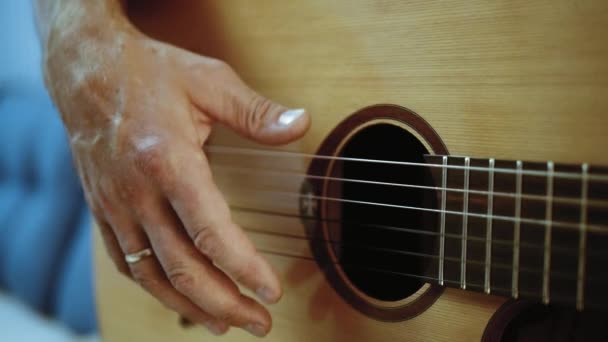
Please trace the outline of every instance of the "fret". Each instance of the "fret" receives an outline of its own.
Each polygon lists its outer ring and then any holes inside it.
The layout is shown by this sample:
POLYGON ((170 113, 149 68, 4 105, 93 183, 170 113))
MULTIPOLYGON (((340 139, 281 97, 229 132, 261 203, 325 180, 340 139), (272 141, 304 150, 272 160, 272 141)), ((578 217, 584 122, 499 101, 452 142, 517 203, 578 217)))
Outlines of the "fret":
POLYGON ((550 287, 551 249, 552 221, 553 198, 554 176, 554 163, 550 161, 547 164, 547 175, 546 196, 545 219, 544 255, 543 272, 542 295, 542 302, 547 305, 550 301, 550 295, 549 291, 550 287))
POLYGON ((446 210, 446 205, 447 171, 448 157, 443 155, 442 160, 442 182, 441 199, 440 234, 439 261, 438 269, 439 267, 438 276, 440 285, 444 286, 444 268, 445 246, 445 232, 446 210))
POLYGON ((463 196, 463 206, 462 229, 461 254, 461 282, 460 286, 462 289, 466 289, 466 271, 467 249, 468 231, 467 233, 468 225, 468 213, 469 191, 470 165, 470 158, 466 157, 464 160, 464 173, 463 196))
POLYGON ((608 175, 608 169, 584 164, 562 164, 551 162, 532 162, 445 156, 436 156, 426 159, 435 166, 431 171, 435 183, 428 189, 436 204, 429 219, 435 227, 435 257, 429 270, 436 278, 435 284, 472 291, 568 306, 581 311, 608 305, 602 296, 608 283, 608 274, 602 267, 608 260, 608 253, 601 243, 608 240, 608 184, 592 180, 594 175, 608 175), (565 179, 559 177, 559 173, 578 174, 578 176, 565 179), (513 171, 509 174, 497 172, 501 169, 513 171))
POLYGON ((584 295, 585 273, 587 239, 587 212, 588 190, 588 164, 584 163, 581 168, 581 187, 580 210, 580 230, 579 247, 577 279, 576 300, 576 309, 581 312, 584 308, 584 295))
POLYGON ((516 299, 519 297, 519 277, 520 255, 520 235, 521 223, 520 219, 521 217, 522 183, 522 174, 523 162, 518 160, 516 163, 516 189, 515 198, 514 219, 515 217, 514 225, 513 248, 513 259, 512 282, 512 297, 516 299))
POLYGON ((488 174, 488 185, 487 208, 486 233, 486 246, 485 269, 484 292, 488 294, 491 292, 491 267, 492 245, 492 227, 493 205, 494 177, 494 173, 495 159, 489 159, 488 174))
POLYGON ((608 168, 581 164, 563 164, 551 162, 533 162, 446 156, 435 156, 426 160, 435 165, 431 171, 435 183, 428 189, 435 203, 432 219, 436 244, 429 274, 438 275, 434 283, 465 290, 567 306, 580 311, 586 311, 608 306, 608 297, 604 297, 608 279, 605 265, 608 261, 608 252, 604 249, 608 240, 608 183, 594 180, 594 176, 608 176, 608 168), (560 174, 579 175, 561 179, 560 174), (496 170, 509 170, 513 172, 505 173, 496 170))

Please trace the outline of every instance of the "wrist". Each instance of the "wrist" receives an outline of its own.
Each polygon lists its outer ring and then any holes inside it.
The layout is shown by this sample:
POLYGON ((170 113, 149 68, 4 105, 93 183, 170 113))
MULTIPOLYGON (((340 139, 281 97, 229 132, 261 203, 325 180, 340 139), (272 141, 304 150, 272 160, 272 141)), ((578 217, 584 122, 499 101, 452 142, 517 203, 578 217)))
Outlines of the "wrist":
POLYGON ((92 1, 70 0, 56 0, 47 6, 45 34, 41 37, 45 52, 50 53, 55 49, 70 49, 87 41, 92 41, 103 44, 111 43, 114 36, 135 30, 128 20, 126 14, 126 0, 108 0, 92 1))
MULTIPOLYGON (((57 0, 49 7, 55 7, 47 14, 47 37, 41 37, 44 45, 44 59, 45 81, 48 89, 59 109, 66 128, 70 131, 78 126, 80 120, 76 120, 75 115, 86 115, 73 108, 72 98, 76 96, 80 98, 94 97, 100 94, 109 94, 108 90, 116 81, 116 68, 123 57, 123 51, 127 41, 136 31, 126 18, 122 0, 98 0, 94 1, 68 0, 57 0)), ((97 115, 104 112, 100 110, 97 115)))

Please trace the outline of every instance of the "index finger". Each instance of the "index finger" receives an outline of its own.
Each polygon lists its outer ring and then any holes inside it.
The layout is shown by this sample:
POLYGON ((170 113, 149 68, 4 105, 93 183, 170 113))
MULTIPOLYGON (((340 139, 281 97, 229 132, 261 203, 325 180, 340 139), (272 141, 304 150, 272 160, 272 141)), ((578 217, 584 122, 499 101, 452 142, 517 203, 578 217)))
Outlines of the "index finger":
POLYGON ((207 158, 199 147, 189 146, 193 153, 183 153, 190 158, 177 161, 179 165, 179 179, 171 185, 171 189, 163 189, 171 204, 198 250, 204 254, 229 276, 235 281, 255 292, 260 299, 267 303, 275 303, 280 299, 282 292, 279 280, 271 266, 257 251, 242 229, 232 221, 229 208, 223 196, 213 181, 207 158))

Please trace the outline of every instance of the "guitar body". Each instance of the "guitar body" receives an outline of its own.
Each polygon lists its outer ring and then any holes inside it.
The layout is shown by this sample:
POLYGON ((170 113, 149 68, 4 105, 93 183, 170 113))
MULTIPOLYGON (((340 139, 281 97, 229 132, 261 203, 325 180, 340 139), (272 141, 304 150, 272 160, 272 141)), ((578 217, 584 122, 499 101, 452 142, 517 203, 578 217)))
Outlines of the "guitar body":
MULTIPOLYGON (((288 106, 307 108, 314 120, 306 137, 289 145, 271 149, 315 155, 338 126, 361 109, 378 104, 391 104, 408 108, 431 128, 449 154, 486 158, 608 165, 608 133, 608 43, 608 1, 398 1, 309 0, 305 1, 185 1, 137 3, 132 9, 133 18, 146 33, 194 51, 223 59, 233 66, 248 84, 266 96, 288 106)), ((286 293, 280 303, 270 307, 274 324, 269 341, 489 341, 488 324, 499 319, 497 312, 508 301, 507 297, 427 285, 401 302, 405 306, 427 296, 425 304, 400 319, 379 319, 352 305, 330 282, 306 240, 291 239, 280 234, 260 234, 260 230, 306 236, 306 223, 296 217, 302 208, 297 198, 290 201, 253 195, 241 189, 258 189, 300 194, 304 178, 274 177, 242 172, 252 169, 310 174, 311 158, 274 158, 264 155, 209 154, 218 183, 234 207, 261 206, 294 215, 276 216, 234 210, 235 221, 250 231, 251 237, 278 271, 286 293), (286 257, 282 251, 289 251, 303 258, 286 257)), ((118 274, 105 252, 100 237, 95 238, 98 311, 102 336, 108 341, 200 341, 206 334, 203 329, 182 327, 176 314, 166 309, 134 284, 118 274)), ((268 150, 272 148, 254 144, 221 127, 217 127, 210 145, 242 148, 249 150, 268 150)), ((227 341, 257 340, 234 328, 223 339, 227 341)), ((427 147, 429 154, 438 153, 434 146, 427 147)), ((346 141, 350 132, 340 132, 346 141)))

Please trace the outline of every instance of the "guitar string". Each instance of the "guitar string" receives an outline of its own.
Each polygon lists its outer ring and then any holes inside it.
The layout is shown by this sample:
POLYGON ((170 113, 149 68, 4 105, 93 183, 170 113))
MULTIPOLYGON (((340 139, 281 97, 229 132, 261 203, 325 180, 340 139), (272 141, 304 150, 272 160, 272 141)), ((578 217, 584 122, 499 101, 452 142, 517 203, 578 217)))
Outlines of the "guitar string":
MULTIPOLYGON (((401 252, 401 254, 412 254, 411 252, 407 251, 402 251, 404 250, 400 251, 396 250, 394 251, 401 252)), ((297 195, 299 198, 300 194, 293 193, 289 193, 287 194, 293 195, 297 195)), ((451 261, 449 260, 451 259, 447 258, 448 261, 451 261)), ((508 269, 510 268, 506 267, 504 268, 508 269)), ((277 193, 275 192, 269 192, 272 193, 277 193)), ((257 191, 260 192, 262 191, 257 191)), ((457 237, 460 238, 462 237, 457 237)))
MULTIPOLYGON (((355 182, 379 185, 385 185, 427 189, 438 190, 442 190, 442 187, 431 187, 407 184, 380 182, 356 179, 341 178, 325 176, 309 175, 305 176, 313 179, 323 179, 336 181, 355 182)), ((517 219, 504 216, 483 214, 479 213, 467 213, 466 215, 483 218, 491 218, 495 219, 517 221, 541 225, 547 225, 545 220, 521 218, 517 219)), ((562 228, 576 229, 580 228, 580 224, 565 222, 553 221, 553 226, 562 226, 562 228)), ((554 199, 555 202, 559 202, 576 203, 581 201, 580 196, 575 199, 560 197, 554 199)), ((606 206, 606 201, 587 200, 587 207, 601 206, 602 207, 606 206)), ((296 177, 304 176, 304 174, 300 174, 287 172, 281 172, 265 171, 265 173, 272 174, 278 174, 296 177)), ((546 200, 546 196, 536 195, 521 194, 521 197, 536 200, 546 200)), ((412 207, 406 208, 402 206, 405 209, 429 211, 433 211, 439 213, 443 212, 441 210, 429 208, 420 208, 412 207)), ((595 225, 589 227, 591 232, 608 228, 607 226, 595 225)), ((502 196, 515 197, 518 195, 500 192, 492 192, 496 196, 502 196)), ((488 191, 468 190, 468 193, 481 194, 488 194, 488 191)), ((338 201, 341 199, 332 198, 328 197, 316 196, 317 199, 321 199, 338 201)), ((460 215, 465 215, 464 213, 453 211, 446 211, 446 213, 460 215)), ((368 202, 367 204, 394 206, 390 204, 368 202)), ((218 165, 217 167, 237 170, 239 169, 228 166, 218 165)), ((466 190, 446 188, 446 190, 451 191, 466 192, 466 190)), ((343 203, 350 200, 342 199, 343 203)), ((364 201, 359 201, 362 205, 364 201)), ((250 167, 246 170, 252 170, 250 167)))
MULTIPOLYGON (((439 279, 434 277, 425 275, 421 275, 408 273, 377 268, 369 267, 363 265, 351 264, 347 264, 336 261, 330 262, 326 262, 319 264, 315 258, 311 256, 296 255, 277 251, 270 250, 262 248, 257 248, 258 252, 267 254, 276 255, 288 258, 308 260, 313 262, 322 268, 334 265, 344 266, 361 269, 365 269, 370 271, 393 274, 394 275, 432 281, 436 281, 439 279)), ((449 280, 445 282, 457 284, 457 281, 449 280)))
MULTIPOLYGON (((337 265, 345 267, 347 269, 357 269, 380 273, 390 274, 401 277, 418 279, 420 280, 437 282, 440 279, 435 277, 426 275, 421 275, 389 270, 370 267, 360 265, 337 262, 325 262, 321 264, 313 257, 308 256, 296 255, 260 248, 257 249, 261 253, 292 259, 306 260, 314 263, 322 269, 332 266, 337 265)), ((540 291, 539 293, 528 291, 519 291, 520 297, 536 298, 540 297, 540 291)), ((557 302, 569 302, 573 300, 572 298, 561 295, 552 295, 551 300, 557 302)), ((492 285, 491 288, 493 293, 502 292, 506 294, 511 294, 510 289, 499 287, 492 285)), ((478 288, 479 292, 483 291, 483 285, 473 282, 468 282, 467 285, 469 288, 478 288)), ((459 280, 444 279, 444 283, 450 283, 456 286, 460 284, 459 280)))
MULTIPOLYGON (((217 145, 206 145, 203 150, 212 154, 229 154, 252 155, 259 155, 273 157, 281 157, 311 159, 336 160, 343 161, 358 162, 375 163, 408 166, 415 166, 432 168, 464 170, 466 168, 471 171, 491 172, 511 174, 515 175, 519 173, 529 176, 540 176, 545 177, 549 175, 548 171, 532 170, 525 170, 517 171, 516 169, 500 168, 493 168, 477 166, 472 166, 468 167, 455 165, 448 165, 386 160, 359 158, 309 154, 306 153, 245 148, 217 145)), ((582 180, 582 173, 561 171, 552 173, 553 178, 560 178, 582 180)), ((608 182, 608 175, 598 174, 588 174, 587 178, 589 181, 608 182)), ((443 157, 439 155, 427 155, 434 158, 443 157)), ((453 158, 460 158, 455 156, 450 156, 453 158)))
MULTIPOLYGON (((440 233, 426 230, 378 224, 364 223, 354 221, 332 218, 323 218, 278 212, 250 208, 230 205, 230 207, 233 211, 240 212, 244 212, 275 217, 282 217, 293 218, 302 220, 345 224, 357 227, 367 227, 380 230, 391 231, 402 233, 408 233, 416 235, 426 235, 436 237, 440 237, 440 233)), ((574 257, 578 256, 578 250, 561 246, 554 245, 552 248, 554 251, 574 257)), ((537 244, 526 242, 521 242, 517 245, 521 248, 540 250, 544 250, 544 244, 537 244)), ((586 250, 590 257, 604 257, 608 256, 608 250, 586 250)), ((515 245, 512 241, 493 238, 492 241, 493 244, 502 246, 511 247, 515 245)), ((487 237, 482 237, 469 234, 466 241, 471 241, 485 243, 487 237)), ((462 234, 445 233, 444 237, 458 240, 462 240, 462 234)))
MULTIPOLYGON (((358 179, 337 177, 316 175, 280 170, 269 170, 257 168, 242 167, 238 167, 221 164, 213 164, 211 168, 229 170, 233 172, 250 174, 272 175, 296 178, 313 179, 374 185, 399 187, 411 189, 417 189, 437 191, 445 190, 449 192, 454 192, 487 196, 490 192, 482 190, 468 190, 448 187, 444 188, 440 186, 430 186, 401 183, 386 182, 358 179)), ((508 193, 509 192, 492 191, 493 197, 506 197, 514 199, 519 196, 523 199, 538 201, 546 201, 547 197, 543 195, 508 193)), ((573 197, 553 196, 553 202, 575 205, 580 206, 582 200, 580 196, 573 197)), ((600 200, 586 199, 586 208, 595 207, 608 208, 608 200, 600 200)))
MULTIPOLYGON (((336 246, 343 246, 346 248, 357 250, 366 250, 384 253, 391 255, 405 255, 415 257, 430 259, 439 259, 438 255, 431 254, 407 250, 402 250, 384 247, 365 245, 354 242, 332 240, 323 238, 307 237, 276 232, 272 232, 253 228, 247 226, 243 226, 243 230, 262 235, 274 236, 289 239, 327 243, 336 246)), ((576 274, 571 275, 567 273, 556 271, 552 271, 550 276, 570 280, 577 280, 576 274)), ((536 275, 543 275, 543 269, 525 268, 519 268, 520 272, 536 275)), ((491 267, 506 270, 511 273, 512 269, 512 265, 508 264, 492 262, 491 267)), ((485 265, 485 261, 472 259, 466 259, 467 264, 477 265, 481 266, 485 265)), ((456 263, 460 263, 461 259, 457 257, 449 256, 445 256, 444 260, 456 263)))
MULTIPOLYGON (((464 213, 460 211, 449 210, 394 204, 358 200, 315 195, 309 194, 304 195, 296 192, 259 190, 240 188, 238 192, 251 192, 261 194, 279 195, 301 199, 316 200, 374 206, 389 208, 428 212, 441 214, 442 213, 459 216, 467 215, 469 217, 511 222, 517 222, 531 225, 544 227, 548 222, 551 222, 553 228, 558 228, 563 230, 580 231, 580 223, 575 223, 559 221, 547 221, 546 219, 521 218, 515 218, 507 216, 491 214, 485 214, 472 212, 464 213)), ((587 233, 608 234, 608 226, 599 224, 587 224, 587 233)))
MULTIPOLYGON (((289 195, 301 197, 302 196, 298 193, 288 193, 282 192, 284 193, 278 192, 259 191, 256 192, 260 192, 273 193, 287 194, 289 195)), ((490 290, 489 283, 488 282, 485 289, 487 293, 490 290)), ((440 256, 440 258, 442 261, 442 266, 444 261, 445 263, 446 258, 440 256)), ((365 204, 369 204, 369 202, 362 202, 365 204)), ((486 217, 491 217, 491 215, 487 215, 486 217)), ((557 228, 558 224, 554 224, 557 228)), ((443 280, 443 277, 440 277, 441 280, 443 280)), ((314 196, 308 196, 309 198, 314 196)), ((519 221, 524 221, 525 223, 525 220, 521 220, 519 221)), ((590 279, 587 279, 587 283, 589 280, 590 279)), ((461 214, 459 211, 458 214, 461 214)), ((345 200, 341 200, 339 201, 343 201, 345 200)), ((590 229, 589 229, 590 231, 592 230, 590 229)))
MULTIPOLYGON (((438 167, 444 169, 452 168, 453 169, 466 169, 474 171, 482 171, 496 173, 509 173, 521 175, 548 176, 550 172, 526 170, 515 170, 500 168, 468 167, 464 167, 452 165, 446 165, 444 156, 444 165, 438 165, 422 163, 397 162, 369 159, 333 157, 329 156, 317 156, 298 153, 292 153, 291 156, 310 157, 320 159, 336 159, 352 161, 365 162, 385 163, 427 167, 438 167)), ((319 199, 329 201, 338 201, 372 205, 376 205, 399 208, 444 213, 448 213, 458 215, 466 215, 459 212, 426 208, 421 208, 370 202, 339 199, 321 196, 310 196, 309 194, 308 198, 319 199)), ((514 219, 497 215, 488 214, 484 216, 489 220, 496 219, 510 221, 550 225, 563 228, 574 228, 567 222, 552 221, 549 217, 544 220, 539 220, 523 218, 514 219)), ((550 175, 552 179, 557 178, 581 179, 585 176, 588 180, 605 182, 608 181, 608 177, 601 175, 585 175, 568 172, 555 172, 551 170, 550 175)), ((589 231, 606 229, 601 225, 593 225, 589 227, 589 231)), ((250 150, 246 152, 257 154, 262 153, 267 155, 272 152, 257 150, 250 150)), ((243 153, 245 149, 238 149, 239 151, 233 149, 230 151, 223 151, 230 153, 238 152, 243 153)), ((468 216, 479 217, 484 217, 483 214, 470 213, 468 216)), ((285 156, 287 152, 274 152, 285 156)), ((300 196, 300 193, 294 193, 295 196, 300 196)), ((444 183, 443 188, 447 188, 444 183)), ((443 276, 441 281, 444 281, 443 276)))
MULTIPOLYGON (((248 174, 258 171, 265 174, 278 175, 286 175, 292 177, 303 177, 308 175, 287 172, 267 171, 258 169, 244 168, 237 168, 228 166, 220 165, 214 165, 214 167, 225 169, 230 169, 234 171, 247 173, 248 174)), ((384 184, 401 186, 408 187, 410 185, 402 184, 388 183, 368 181, 363 180, 341 179, 337 178, 320 176, 316 176, 316 178, 325 179, 329 178, 334 180, 345 181, 351 181, 367 183, 384 185, 384 184)), ((533 247, 541 249, 544 248, 544 245, 538 245, 533 247)), ((438 235, 438 233, 428 232, 424 233, 430 233, 434 235, 438 235)), ((484 239, 479 237, 477 239, 484 242, 484 239)), ((486 194, 489 192, 483 191, 479 192, 486 194)), ((456 235, 452 238, 462 238, 456 235)), ((493 239, 493 243, 499 242, 495 239, 493 239)), ((406 231, 407 229, 401 228, 402 231, 406 231)), ((441 189, 436 187, 431 187, 434 189, 441 189)), ((545 198, 539 195, 544 201, 545 198)), ((571 253, 576 253, 573 249, 571 253)), ((475 240, 475 238, 471 238, 470 240, 475 240)), ((447 234, 447 237, 450 237, 449 234, 447 234)), ((506 242, 511 245, 514 244, 506 242)), ((459 190, 458 188, 453 190, 459 190)), ((524 244, 523 247, 527 247, 524 244)))

